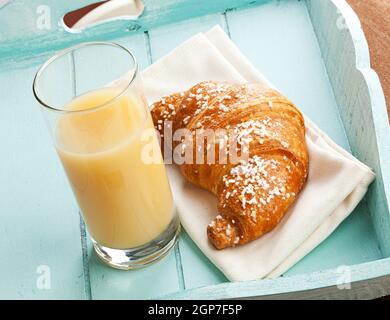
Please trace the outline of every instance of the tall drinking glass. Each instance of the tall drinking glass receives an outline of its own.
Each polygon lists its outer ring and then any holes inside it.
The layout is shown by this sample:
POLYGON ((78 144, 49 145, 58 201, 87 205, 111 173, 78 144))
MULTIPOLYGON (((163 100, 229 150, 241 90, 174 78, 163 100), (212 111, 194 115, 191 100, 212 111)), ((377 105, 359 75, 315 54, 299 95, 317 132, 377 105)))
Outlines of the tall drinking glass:
POLYGON ((104 262, 113 267, 123 269, 130 269, 143 266, 164 256, 175 244, 179 231, 179 224, 158 141, 144 95, 137 63, 132 53, 123 47, 114 43, 94 42, 79 45, 65 50, 52 57, 38 70, 33 83, 33 91, 47 121, 55 146, 71 185, 97 254, 104 262))

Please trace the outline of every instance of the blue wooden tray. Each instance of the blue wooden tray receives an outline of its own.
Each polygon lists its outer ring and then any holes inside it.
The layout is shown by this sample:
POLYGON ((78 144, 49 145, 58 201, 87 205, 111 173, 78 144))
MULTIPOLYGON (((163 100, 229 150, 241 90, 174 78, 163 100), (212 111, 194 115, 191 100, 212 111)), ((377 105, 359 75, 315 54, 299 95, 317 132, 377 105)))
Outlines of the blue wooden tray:
POLYGON ((146 12, 136 21, 112 21, 88 29, 80 33, 71 34, 64 30, 60 22, 65 13, 92 2, 87 0, 73 1, 14 0, 0 9, 0 135, 2 144, 0 178, 0 298, 64 299, 201 298, 316 298, 329 297, 370 298, 390 294, 390 217, 389 213, 390 183, 390 138, 384 96, 376 73, 371 69, 367 44, 357 17, 344 0, 269 0, 220 1, 192 0, 145 0, 146 12), (111 40, 120 43, 135 52, 142 69, 197 32, 205 31, 217 24, 221 25, 252 63, 339 144, 375 170, 377 177, 365 198, 348 219, 324 242, 280 278, 230 284, 197 248, 185 233, 181 237, 179 244, 169 256, 151 267, 129 272, 114 270, 102 265, 93 254, 75 202, 31 91, 32 80, 38 66, 55 51, 82 41, 111 40), (351 286, 336 286, 347 279, 352 281, 351 286))

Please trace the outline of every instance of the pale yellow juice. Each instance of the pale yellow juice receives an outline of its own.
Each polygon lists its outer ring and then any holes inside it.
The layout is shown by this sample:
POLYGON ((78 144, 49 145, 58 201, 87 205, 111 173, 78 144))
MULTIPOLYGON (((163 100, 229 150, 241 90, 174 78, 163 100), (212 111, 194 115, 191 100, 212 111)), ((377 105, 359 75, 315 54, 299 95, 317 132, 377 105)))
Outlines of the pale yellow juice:
POLYGON ((144 108, 141 102, 136 100, 129 94, 121 96, 104 106, 90 110, 86 109, 108 102, 119 93, 118 89, 107 88, 88 93, 74 99, 65 109, 70 110, 83 110, 62 115, 57 121, 56 136, 56 146, 80 207, 89 232, 95 241, 104 246, 117 249, 133 248, 145 244, 154 239, 166 229, 174 215, 174 205, 156 134, 152 134, 153 124, 150 115, 144 108), (151 153, 153 161, 149 161, 151 153))

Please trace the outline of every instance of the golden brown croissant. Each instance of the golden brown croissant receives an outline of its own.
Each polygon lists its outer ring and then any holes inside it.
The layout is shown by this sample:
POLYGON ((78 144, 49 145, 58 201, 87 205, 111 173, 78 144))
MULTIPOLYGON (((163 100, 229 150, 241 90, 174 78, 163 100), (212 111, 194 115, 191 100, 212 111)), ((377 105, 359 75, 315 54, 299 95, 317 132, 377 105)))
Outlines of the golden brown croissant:
MULTIPOLYGON (((225 130, 225 140, 233 136, 241 153, 247 152, 247 158, 234 163, 230 158, 224 162, 219 160, 222 152, 231 156, 230 148, 221 149, 222 139, 214 140, 215 144, 214 148, 216 161, 212 163, 206 161, 206 155, 204 161, 180 164, 181 173, 191 182, 215 194, 218 198, 218 215, 210 224, 207 229, 209 240, 218 249, 244 244, 256 239, 275 228, 296 199, 306 180, 308 171, 308 155, 305 142, 305 129, 303 116, 292 103, 278 92, 258 84, 237 85, 207 81, 195 85, 187 91, 166 97, 152 105, 152 117, 157 129, 163 137, 165 123, 171 122, 173 132, 182 128, 188 129, 192 134, 191 150, 197 151, 196 133, 204 129, 225 130)), ((183 141, 173 141, 172 151, 175 147, 183 141)), ((206 154, 206 147, 201 151, 206 154)))

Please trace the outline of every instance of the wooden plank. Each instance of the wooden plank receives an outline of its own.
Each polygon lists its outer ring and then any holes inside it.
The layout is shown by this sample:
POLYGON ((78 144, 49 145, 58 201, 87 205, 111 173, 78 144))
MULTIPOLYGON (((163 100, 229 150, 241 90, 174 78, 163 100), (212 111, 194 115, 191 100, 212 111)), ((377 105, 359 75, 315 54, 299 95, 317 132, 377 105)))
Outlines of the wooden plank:
MULTIPOLYGON (((110 268, 102 264, 98 259, 95 253, 90 254, 89 261, 92 298, 97 300, 126 299, 151 299, 161 295, 172 293, 179 291, 179 285, 177 277, 175 255, 172 251, 168 256, 150 266, 140 269, 128 271, 118 270, 110 268)), ((92 248, 90 247, 89 252, 92 253, 92 248)))
MULTIPOLYGON (((201 32, 205 32, 217 24, 226 27, 224 15, 220 14, 216 14, 188 20, 153 29, 149 31, 151 55, 154 61, 168 53, 183 42, 195 34, 201 32)), ((223 275, 204 255, 197 247, 184 231, 179 243, 181 264, 183 269, 183 284, 185 289, 226 282, 227 280, 223 275)))
MULTIPOLYGON (((0 97, 2 104, 0 111, 0 133, 2 149, 0 176, 0 214, 1 218, 0 229, 0 249, 2 256, 0 264, 0 299, 86 299, 83 270, 78 210, 41 113, 33 97, 31 87, 36 68, 31 67, 24 70, 0 73, 0 97)), ((59 73, 58 82, 64 81, 61 76, 70 76, 64 73, 59 73)))
POLYGON ((170 24, 160 27, 151 29, 149 33, 151 44, 151 49, 152 57, 154 61, 169 53, 171 51, 176 47, 194 35, 198 33, 207 31, 217 24, 226 29, 224 14, 213 14, 187 20, 172 24, 170 24))
POLYGON ((353 154, 368 165, 373 168, 377 176, 367 195, 367 203, 383 255, 389 258, 390 254, 390 215, 389 211, 390 193, 390 139, 390 129, 388 125, 384 96, 377 76, 371 68, 368 47, 359 20, 350 7, 344 2, 324 2, 308 1, 309 12, 312 18, 314 28, 322 50, 325 63, 329 74, 335 97, 339 105, 339 112, 344 124, 353 154), (328 21, 337 21, 333 25, 328 21))
POLYGON ((191 239, 185 231, 182 236, 179 243, 183 269, 184 277, 185 289, 195 288, 200 287, 213 285, 221 283, 225 283, 230 282, 209 260, 200 250, 197 246, 191 239))
POLYGON ((185 299, 194 300, 202 298, 211 300, 220 299, 303 299, 371 299, 381 297, 389 293, 390 289, 390 279, 387 274, 390 274, 390 258, 385 259, 353 266, 346 266, 339 268, 306 274, 256 281, 239 282, 222 284, 200 288, 191 289, 171 295, 160 297, 163 299, 185 299), (351 283, 347 282, 351 279, 351 283))
POLYGON ((108 22, 89 28, 81 33, 70 33, 61 26, 63 14, 90 3, 89 0, 56 2, 54 6, 51 0, 20 0, 13 1, 0 10, 0 40, 2 44, 0 48, 0 68, 11 68, 15 66, 14 62, 18 61, 18 67, 24 66, 25 60, 33 56, 38 56, 44 53, 50 53, 83 41, 106 40, 136 33, 141 33, 155 27, 207 14, 218 13, 227 9, 246 6, 252 6, 269 0, 219 0, 215 1, 203 0, 183 0, 179 1, 173 0, 164 1, 156 0, 143 0, 146 9, 144 13, 137 21, 120 20, 108 22))
MULTIPOLYGON (((293 100, 305 114, 322 128, 330 137, 345 149, 349 150, 348 141, 339 114, 338 108, 316 38, 305 3, 297 1, 282 2, 265 4, 256 8, 227 12, 227 19, 232 39, 257 68, 263 72, 280 90, 293 100)), ((368 210, 363 202, 346 221, 323 243, 291 269, 285 275, 291 275, 336 267, 342 264, 354 264, 378 259, 382 257, 371 222, 367 215, 368 210), (356 247, 355 238, 364 239, 364 245, 356 247)))
POLYGON ((353 265, 370 261, 374 261, 383 257, 378 244, 368 212, 367 204, 363 201, 346 220, 336 229, 332 235, 311 252, 302 260, 285 273, 284 276, 288 276, 313 272, 333 268, 344 265, 353 265), (356 239, 359 239, 359 245, 356 245, 356 239))
MULTIPOLYGON (((92 248, 90 241, 88 239, 88 263, 90 280, 91 294, 91 299, 148 299, 153 297, 178 291, 180 287, 179 282, 178 273, 174 251, 157 263, 142 269, 128 271, 116 270, 101 264, 92 248)), ((151 62, 147 49, 147 43, 148 39, 142 34, 138 34, 133 36, 116 39, 114 41, 124 46, 133 52, 136 57, 141 68, 146 67, 151 62)), ((76 77, 80 83, 90 75, 76 71, 76 77)), ((97 57, 89 56, 90 62, 97 57)), ((100 82, 104 82, 103 77, 100 82)), ((116 61, 112 61, 113 65, 116 61)))

